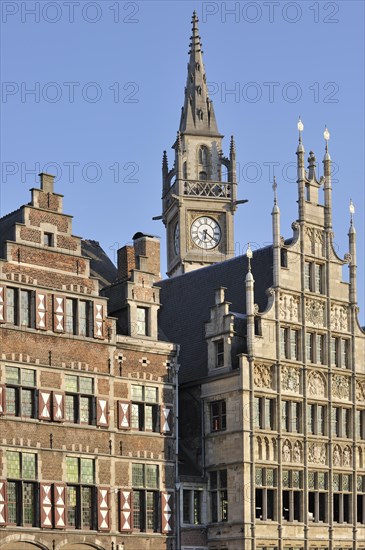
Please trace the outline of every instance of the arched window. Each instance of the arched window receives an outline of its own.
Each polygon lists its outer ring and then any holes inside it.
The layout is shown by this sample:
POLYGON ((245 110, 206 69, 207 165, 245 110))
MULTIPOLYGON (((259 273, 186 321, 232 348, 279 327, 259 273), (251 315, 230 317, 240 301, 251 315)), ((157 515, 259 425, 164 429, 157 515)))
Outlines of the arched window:
POLYGON ((206 168, 208 164, 208 151, 207 147, 203 146, 199 148, 198 160, 199 164, 206 168))
POLYGON ((207 181, 207 173, 204 171, 200 171, 199 174, 199 180, 202 181, 207 181))

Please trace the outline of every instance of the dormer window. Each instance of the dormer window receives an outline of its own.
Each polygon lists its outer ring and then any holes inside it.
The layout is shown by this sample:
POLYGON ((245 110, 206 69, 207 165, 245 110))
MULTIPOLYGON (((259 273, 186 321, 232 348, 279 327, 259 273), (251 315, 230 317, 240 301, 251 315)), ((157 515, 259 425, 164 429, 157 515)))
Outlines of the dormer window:
POLYGON ((54 237, 53 233, 45 232, 44 231, 44 236, 43 243, 45 246, 52 247, 54 246, 54 237))

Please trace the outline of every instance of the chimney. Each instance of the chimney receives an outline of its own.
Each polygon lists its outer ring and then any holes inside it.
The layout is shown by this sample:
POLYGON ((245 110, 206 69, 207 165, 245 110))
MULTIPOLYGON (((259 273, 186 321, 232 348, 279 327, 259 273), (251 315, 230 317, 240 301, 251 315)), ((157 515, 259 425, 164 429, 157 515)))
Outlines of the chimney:
POLYGON ((134 246, 126 245, 117 251, 117 271, 118 279, 126 280, 130 277, 131 271, 136 268, 136 264, 134 246))
POLYGON ((47 193, 54 193, 54 182, 55 176, 50 174, 44 173, 39 173, 41 189, 42 190, 47 193))
POLYGON ((160 239, 154 236, 148 235, 138 232, 133 237, 136 262, 136 268, 152 274, 159 278, 161 277, 160 270, 160 239))

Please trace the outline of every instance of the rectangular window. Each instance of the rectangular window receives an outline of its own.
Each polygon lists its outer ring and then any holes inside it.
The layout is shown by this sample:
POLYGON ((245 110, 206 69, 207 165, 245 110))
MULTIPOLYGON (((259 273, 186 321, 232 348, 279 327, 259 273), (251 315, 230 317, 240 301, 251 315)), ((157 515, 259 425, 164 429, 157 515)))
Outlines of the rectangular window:
POLYGON ((365 524, 365 475, 361 475, 357 476, 357 522, 363 524, 365 524))
POLYGON ((209 474, 210 486, 211 522, 223 522, 228 521, 228 512, 227 469, 210 472, 209 474))
POLYGON ((14 324, 18 324, 17 321, 18 320, 17 313, 17 293, 16 289, 12 288, 7 288, 6 291, 6 321, 9 323, 14 324))
POLYGON ((211 431, 219 431, 226 430, 226 400, 219 400, 221 401, 211 402, 211 431))
POLYGON ((185 524, 198 525, 202 523, 201 518, 201 514, 202 490, 193 490, 183 489, 183 523, 185 524))
POLYGON ((148 312, 147 308, 139 307, 137 307, 137 334, 142 335, 148 335, 148 312))
POLYGON ((338 339, 334 337, 331 337, 330 342, 330 353, 331 365, 334 366, 338 366, 339 361, 338 360, 338 339))
POLYGON ((344 368, 349 368, 349 340, 345 339, 341 339, 340 341, 341 351, 341 367, 344 368))
POLYGON ((290 356, 291 360, 298 360, 299 358, 299 332, 300 331, 291 329, 290 332, 290 356))
POLYGON ((67 499, 67 517, 69 526, 76 529, 92 529, 95 527, 94 522, 94 510, 96 505, 95 498, 95 489, 94 485, 95 471, 95 460, 76 457, 66 457, 67 499))
POLYGON ((324 335, 318 334, 316 334, 316 363, 319 364, 324 364, 325 360, 324 359, 324 335))
POLYGON ((225 366, 224 365, 224 341, 223 339, 216 342, 215 343, 216 364, 217 368, 225 366))
POLYGON ((355 423, 356 435, 357 439, 364 440, 365 440, 365 410, 356 410, 355 417, 355 423))
POLYGON ((347 438, 351 437, 351 410, 346 408, 336 407, 332 407, 331 417, 332 435, 339 437, 347 438))
POLYGON ((269 468, 256 468, 255 473, 255 501, 256 519, 261 520, 276 520, 276 501, 277 493, 276 484, 277 486, 276 477, 276 470, 269 468))
POLYGON ((66 302, 65 329, 68 334, 77 334, 76 329, 76 318, 77 304, 77 300, 69 298, 68 299, 67 297, 66 302))
POLYGON ((38 499, 37 485, 34 481, 37 477, 37 465, 36 454, 32 453, 25 453, 13 451, 7 451, 6 456, 8 476, 7 486, 8 500, 8 523, 21 526, 36 526, 36 511, 39 504, 38 499))
POLYGON ((155 432, 159 431, 159 417, 158 413, 159 409, 158 402, 158 389, 153 386, 131 385, 131 392, 132 403, 131 408, 131 427, 140 431, 150 431, 155 432))
POLYGON ((54 246, 54 236, 52 233, 44 232, 44 235, 43 242, 45 246, 52 247, 54 246))
POLYGON ((308 517, 309 521, 317 522, 326 522, 328 517, 328 492, 327 473, 319 472, 309 471, 308 476, 308 484, 309 488, 308 499, 308 517))
POLYGON ((311 289, 311 263, 307 262, 305 262, 304 269, 304 289, 310 291, 311 289))
POLYGON ((325 406, 317 404, 308 404, 307 409, 307 429, 310 434, 319 435, 325 435, 325 424, 326 416, 325 418, 326 410, 325 406))
POLYGON ((159 483, 159 473, 157 465, 136 464, 132 464, 133 506, 133 523, 134 529, 144 532, 149 531, 157 532, 158 528, 158 501, 159 495, 158 491, 159 483))
POLYGON ((291 432, 297 433, 301 431, 300 424, 301 412, 301 404, 297 402, 287 401, 282 401, 282 429, 286 431, 291 432))
POLYGON ((36 371, 31 369, 21 369, 17 367, 6 367, 6 412, 10 415, 28 418, 34 418, 36 410, 35 409, 36 401, 35 397, 36 375, 36 371))
POLYGON ((314 288, 315 286, 314 291, 318 293, 322 293, 322 285, 323 287, 322 280, 322 276, 323 266, 318 264, 315 264, 315 275, 314 284, 315 282, 314 288))
POLYGON ((95 399, 93 396, 93 378, 74 375, 66 375, 65 378, 66 391, 65 400, 65 419, 70 422, 93 425, 95 422, 95 410, 95 399))
POLYGON ((276 401, 275 399, 260 397, 254 397, 254 423, 257 428, 271 430, 275 430, 275 413, 276 401))
POLYGON ((348 523, 352 522, 351 515, 351 503, 352 501, 351 496, 352 476, 347 474, 343 474, 333 473, 333 487, 334 491, 333 498, 333 521, 337 523, 348 523))
POLYGON ((20 325, 24 327, 30 327, 31 325, 31 295, 30 291, 21 290, 20 293, 20 325))
POLYGON ((282 483, 283 487, 282 498, 282 515, 284 520, 292 522, 293 521, 301 521, 302 519, 301 515, 302 503, 302 472, 293 470, 283 470, 282 475, 282 483))
POLYGON ((306 356, 307 362, 313 363, 314 362, 313 345, 313 339, 314 335, 311 333, 306 333, 306 356))

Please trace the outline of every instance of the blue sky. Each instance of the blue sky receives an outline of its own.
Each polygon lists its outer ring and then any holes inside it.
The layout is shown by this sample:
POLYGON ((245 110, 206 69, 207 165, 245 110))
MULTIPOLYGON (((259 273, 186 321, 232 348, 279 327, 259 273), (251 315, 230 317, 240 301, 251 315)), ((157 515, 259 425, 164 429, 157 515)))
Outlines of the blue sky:
POLYGON ((185 84, 192 11, 196 8, 199 18, 207 77, 220 131, 226 136, 225 149, 227 154, 230 134, 235 134, 240 169, 239 198, 249 199, 249 203, 239 207, 235 225, 236 248, 244 251, 249 240, 255 248, 271 242, 272 170, 274 162, 282 217, 282 235, 291 236, 291 222, 297 218, 297 195, 294 166, 297 141, 296 119, 301 115, 305 127, 303 137, 306 153, 312 149, 316 154, 321 175, 324 149, 323 130, 326 123, 331 133, 330 150, 336 172, 333 188, 334 227, 336 247, 341 258, 348 251, 349 201, 351 196, 356 208, 355 221, 358 237, 358 260, 359 300, 364 322, 364 7, 363 1, 237 2, 181 2, 63 1, 2 1, 2 93, 0 214, 4 215, 29 200, 28 189, 38 184, 34 172, 45 170, 57 174, 56 191, 65 195, 65 212, 74 214, 74 234, 99 241, 113 260, 118 247, 130 241, 137 230, 162 236, 162 273, 166 271, 164 226, 151 218, 161 213, 161 153, 166 148, 172 162, 171 146, 177 132, 185 84))

